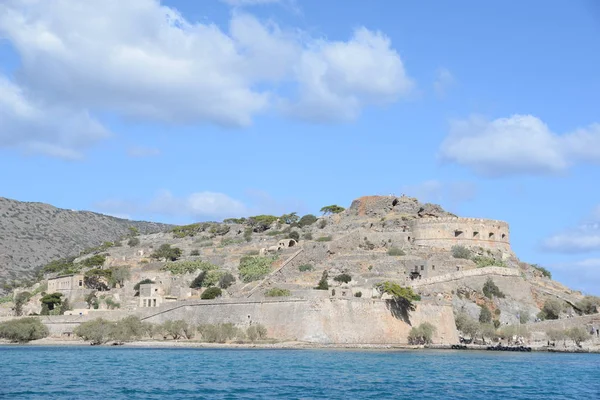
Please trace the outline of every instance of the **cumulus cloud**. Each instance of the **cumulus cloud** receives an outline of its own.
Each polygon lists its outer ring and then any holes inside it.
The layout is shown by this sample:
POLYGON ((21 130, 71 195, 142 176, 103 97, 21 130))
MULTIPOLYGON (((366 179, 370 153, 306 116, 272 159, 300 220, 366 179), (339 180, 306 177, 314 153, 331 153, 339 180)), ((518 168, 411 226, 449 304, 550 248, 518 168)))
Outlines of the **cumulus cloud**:
POLYGON ((43 154, 49 156, 72 160, 82 158, 82 151, 97 141, 109 136, 109 132, 99 123, 86 112, 82 110, 75 110, 66 106, 54 105, 33 99, 27 92, 0 74, 0 147, 15 148, 27 154, 43 154))
MULTIPOLYGON (((388 103, 409 92, 413 84, 406 72, 399 54, 392 48, 390 39, 381 33, 359 27, 348 41, 330 41, 290 29, 286 30, 271 22, 263 22, 248 14, 233 12, 228 31, 212 23, 190 22, 175 9, 161 5, 157 0, 93 0, 75 3, 62 0, 6 0, 0 4, 0 37, 7 38, 20 56, 18 81, 8 83, 27 95, 30 103, 59 105, 60 110, 71 110, 70 120, 78 123, 76 130, 86 132, 80 125, 95 125, 92 133, 102 130, 86 112, 99 113, 112 112, 120 116, 178 124, 208 123, 231 127, 242 127, 251 124, 254 116, 267 110, 278 109, 294 116, 311 120, 347 120, 356 118, 364 107, 388 103)), ((38 136, 42 135, 39 120, 30 121, 27 114, 22 116, 38 136)), ((19 101, 3 94, 3 101, 12 102, 7 108, 14 115, 19 101)), ((45 144, 73 150, 57 141, 47 140, 45 144)), ((235 4, 260 2, 239 0, 235 4)), ((64 134, 55 133, 53 137, 62 138, 64 134)))
POLYGON ((433 84, 434 90, 437 96, 441 98, 445 97, 449 89, 456 84, 456 80, 449 70, 445 68, 440 68, 436 73, 436 78, 433 84))
POLYGON ((508 118, 502 118, 491 121, 475 116, 465 120, 451 121, 450 133, 441 146, 440 153, 442 160, 465 166, 484 176, 496 177, 520 174, 556 174, 566 171, 570 165, 580 162, 591 162, 600 163, 600 125, 594 124, 587 128, 561 135, 552 132, 542 120, 530 115, 514 115, 508 118))
POLYGON ((446 203, 451 206, 455 206, 459 204, 474 199, 477 193, 477 189, 476 185, 470 182, 443 182, 436 180, 430 180, 414 185, 403 186, 402 191, 412 196, 416 197, 423 202, 430 202, 439 204, 446 203))
POLYGON ((573 287, 577 287, 586 293, 596 295, 600 295, 600 258, 589 258, 567 263, 554 264, 551 268, 556 275, 561 277, 561 280, 573 287))
POLYGON ((249 6, 260 5, 273 4, 281 2, 281 0, 222 0, 220 1, 231 6, 249 6))
POLYGON ((127 151, 128 156, 134 158, 139 158, 152 157, 159 156, 160 154, 160 150, 156 148, 145 147, 141 146, 136 146, 129 148, 127 151))
POLYGON ((600 206, 597 206, 590 214, 583 223, 577 227, 558 233, 547 238, 542 243, 542 248, 547 251, 562 253, 584 253, 600 251, 600 206))

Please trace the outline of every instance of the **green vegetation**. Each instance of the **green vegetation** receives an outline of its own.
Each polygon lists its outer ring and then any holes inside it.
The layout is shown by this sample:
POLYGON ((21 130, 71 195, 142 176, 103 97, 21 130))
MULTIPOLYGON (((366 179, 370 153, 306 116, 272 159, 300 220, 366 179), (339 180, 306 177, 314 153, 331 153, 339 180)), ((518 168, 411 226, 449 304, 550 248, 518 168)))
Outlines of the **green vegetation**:
POLYGON ((52 261, 45 265, 41 270, 42 274, 56 273, 59 274, 65 274, 73 272, 78 268, 74 266, 75 257, 67 257, 69 258, 64 258, 52 261))
POLYGON ((214 324, 210 324, 200 325, 197 329, 201 336, 201 341, 212 343, 224 343, 231 340, 242 341, 248 339, 252 342, 266 339, 267 335, 267 329, 261 324, 249 326, 246 331, 230 323, 214 324))
POLYGON ((171 231, 175 238, 180 238, 191 237, 195 236, 199 233, 206 231, 206 224, 202 223, 191 224, 187 225, 174 227, 171 231))
POLYGON ((49 315, 50 312, 56 309, 57 312, 62 302, 62 293, 55 292, 55 293, 44 295, 40 300, 42 304, 42 309, 40 313, 42 315, 49 315))
POLYGON ((309 226, 313 224, 318 221, 317 217, 311 214, 306 214, 308 215, 304 215, 298 222, 298 226, 302 228, 306 226, 309 226))
POLYGON ((231 245, 237 244, 241 244, 243 241, 243 239, 229 238, 223 238, 220 243, 219 246, 220 247, 225 247, 231 245))
POLYGON ((173 340, 178 340, 182 338, 189 339, 194 338, 196 329, 188 324, 185 320, 175 320, 173 321, 169 320, 158 326, 155 329, 163 334, 163 337, 166 338, 170 336, 173 340))
POLYGON ((409 344, 416 345, 428 344, 432 343, 433 334, 435 333, 436 329, 431 323, 425 322, 416 327, 413 327, 409 333, 408 340, 409 344))
POLYGON ((246 228, 244 231, 244 240, 247 242, 251 242, 252 240, 252 236, 253 232, 252 228, 246 228))
POLYGON ((581 348, 581 343, 589 339, 590 339, 590 335, 587 330, 582 327, 574 327, 572 328, 567 330, 566 333, 567 337, 574 341, 577 346, 581 348))
POLYGON ((403 256, 407 254, 401 249, 396 247, 392 247, 388 250, 387 254, 391 256, 403 256))
POLYGON ((560 314, 565 308, 564 302, 557 299, 549 299, 545 301, 545 302, 539 314, 538 312, 538 317, 542 320, 549 319, 554 320, 559 318, 560 314))
POLYGON ((83 266, 88 268, 99 267, 103 266, 106 260, 106 255, 101 254, 97 254, 84 260, 81 262, 83 266))
POLYGON ((304 234, 303 237, 304 240, 313 240, 313 236, 311 232, 308 232, 304 234))
POLYGON ((25 291, 24 292, 20 292, 16 295, 14 299, 15 309, 15 314, 16 316, 20 316, 24 313, 22 309, 24 304, 25 304, 29 301, 32 296, 33 295, 29 292, 25 291))
POLYGON ((495 259, 496 258, 481 256, 477 256, 472 258, 472 259, 476 264, 478 268, 486 267, 491 266, 506 267, 506 265, 503 261, 495 259))
POLYGON ((351 275, 344 273, 341 274, 334 277, 334 281, 341 283, 349 283, 352 279, 351 275))
POLYGON ((465 312, 461 312, 456 314, 455 321, 457 329, 465 335, 471 338, 474 338, 480 329, 480 324, 474 319, 469 316, 465 312))
POLYGON ((295 211, 291 213, 282 215, 279 219, 282 223, 289 225, 297 224, 300 218, 295 211))
POLYGON ((131 279, 131 272, 129 267, 125 266, 117 266, 111 268, 110 282, 113 287, 117 284, 123 286, 125 281, 131 279))
POLYGON ((275 287, 265 291, 265 296, 268 297, 286 297, 291 295, 291 291, 287 289, 283 289, 275 287))
POLYGON ((227 224, 244 224, 248 221, 247 220, 246 218, 228 218, 223 220, 223 222, 227 224))
POLYGON ((37 318, 21 318, 0 323, 0 338, 8 340, 12 342, 23 343, 44 338, 48 336, 49 332, 46 326, 37 318))
POLYGON ((299 241, 300 237, 300 234, 296 231, 292 231, 288 234, 288 238, 291 239, 296 240, 294 241, 299 241))
POLYGON ((109 309, 114 310, 112 309, 117 309, 121 307, 121 304, 115 301, 111 298, 107 298, 105 301, 106 304, 108 308, 109 309))
POLYGON ((248 328, 246 332, 246 334, 249 340, 253 342, 259 339, 265 339, 267 336, 267 330, 263 325, 257 324, 259 325, 253 325, 248 328))
POLYGON ((359 298, 362 297, 362 293, 363 292, 359 291, 355 293, 354 296, 355 297, 359 298))
POLYGON ((155 282, 153 280, 149 279, 145 279, 141 281, 134 285, 134 287, 133 287, 135 291, 139 291, 140 289, 140 285, 145 284, 155 284, 155 282))
POLYGON ((133 237, 129 239, 127 243, 128 246, 131 247, 139 246, 140 245, 140 241, 139 238, 135 237, 133 237))
POLYGON ((311 271, 314 269, 313 265, 309 264, 303 264, 298 267, 298 268, 300 272, 304 272, 311 271))
POLYGON ((337 205, 328 205, 330 206, 325 206, 320 209, 320 212, 324 213, 322 214, 324 215, 333 214, 337 214, 342 212, 346 209, 345 208, 337 205))
POLYGON ((168 263, 164 265, 161 269, 163 271, 167 271, 174 275, 180 275, 189 273, 193 273, 199 270, 207 271, 215 270, 219 268, 219 267, 209 262, 200 260, 187 260, 181 261, 168 263))
POLYGON ((197 249, 195 249, 190 252, 190 256, 200 256, 200 251, 197 249))
POLYGON ((239 270, 241 279, 246 283, 261 279, 267 275, 271 270, 271 266, 275 259, 271 257, 255 256, 245 256, 240 259, 239 270))
POLYGON ((201 271, 197 277, 191 282, 190 287, 191 288, 201 288, 203 285, 203 283, 207 273, 206 271, 201 271))
POLYGON ((531 264, 532 267, 538 271, 545 277, 552 279, 552 275, 550 271, 543 267, 537 264, 531 264))
POLYGON ((13 301, 13 299, 12 295, 8 295, 6 296, 0 297, 0 304, 8 303, 13 301))
POLYGON ((451 251, 452 251, 452 255, 454 258, 463 259, 470 259, 471 257, 471 251, 467 248, 464 246, 458 245, 454 245, 456 246, 452 246, 451 251))
POLYGON ((182 254, 182 250, 176 247, 172 247, 168 244, 164 244, 159 247, 159 249, 153 252, 150 256, 151 258, 159 260, 163 259, 166 261, 175 261, 180 258, 182 254))
POLYGON ((322 276, 317 285, 315 288, 317 290, 327 290, 329 289, 329 285, 327 280, 328 278, 328 273, 325 269, 325 271, 323 271, 322 276))
POLYGON ((332 241, 332 236, 328 235, 330 236, 323 236, 316 239, 317 242, 327 242, 332 241))
POLYGON ((481 323, 491 323, 492 321, 492 314, 489 308, 486 305, 482 305, 480 310, 479 321, 481 323))
POLYGON ((219 279, 218 286, 223 289, 227 289, 228 288, 234 284, 236 280, 234 276, 230 273, 226 271, 219 279))
POLYGON ((595 314, 600 312, 600 297, 588 295, 583 298, 583 299, 579 301, 575 304, 580 314, 595 314))
POLYGON ((94 268, 85 272, 84 277, 84 283, 85 287, 96 290, 103 291, 109 290, 109 286, 112 280, 112 270, 106 270, 98 268, 94 268))
POLYGON ((212 286, 212 287, 207 288, 203 293, 202 292, 201 299, 207 300, 205 299, 214 299, 221 296, 222 292, 221 288, 212 286))
POLYGON ((263 232, 269 229, 273 223, 275 223, 278 219, 278 217, 271 215, 259 215, 257 216, 249 217, 248 220, 249 225, 252 227, 253 231, 258 233, 263 232))
POLYGON ((375 285, 375 286, 382 294, 385 293, 394 297, 395 302, 405 309, 414 311, 415 307, 414 302, 422 300, 418 294, 414 293, 412 287, 403 287, 398 284, 390 281, 386 281, 375 285))
POLYGON ((499 289, 491 278, 488 278, 485 283, 483 287, 483 294, 487 297, 491 299, 494 297, 500 298, 504 298, 505 297, 504 293, 499 290, 501 289, 499 289))

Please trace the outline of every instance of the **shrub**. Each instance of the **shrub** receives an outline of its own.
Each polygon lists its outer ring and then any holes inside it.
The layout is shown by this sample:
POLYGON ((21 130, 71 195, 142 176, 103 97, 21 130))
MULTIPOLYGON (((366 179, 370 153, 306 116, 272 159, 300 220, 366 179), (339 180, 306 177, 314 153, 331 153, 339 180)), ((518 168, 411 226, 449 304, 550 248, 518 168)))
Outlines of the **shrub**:
POLYGON ((149 332, 147 326, 137 316, 128 316, 112 325, 109 334, 109 338, 117 342, 121 343, 139 339, 149 332))
POLYGON ((532 264, 531 266, 538 271, 545 277, 552 279, 552 275, 550 271, 543 267, 537 264, 532 264))
POLYGON ((214 287, 207 288, 203 293, 202 292, 201 299, 207 300, 205 299, 214 299, 221 296, 222 292, 221 288, 212 286, 214 287))
POLYGON ((316 239, 317 242, 327 242, 332 241, 332 236, 328 235, 330 236, 323 236, 316 239))
POLYGON ((278 217, 270 215, 259 215, 257 216, 249 217, 248 220, 249 225, 252 227, 253 231, 258 233, 263 232, 269 229, 273 223, 275 223, 278 219, 278 217))
POLYGON ((225 247, 231 245, 238 244, 242 243, 242 239, 228 238, 223 238, 220 243, 219 246, 220 247, 225 247))
POLYGON ((244 238, 246 242, 250 242, 252 239, 252 235, 253 231, 252 228, 246 228, 244 231, 244 238))
POLYGON ((402 249, 394 247, 393 247, 388 250, 387 254, 391 256, 403 256, 406 254, 402 249))
POLYGON ((98 345, 106 343, 111 339, 114 323, 101 318, 85 322, 74 329, 74 333, 78 336, 87 341, 90 341, 92 345, 98 345))
POLYGON ((310 264, 303 264, 298 267, 299 271, 303 272, 310 271, 311 271, 315 268, 310 264))
POLYGON ((334 281, 341 283, 349 283, 352 279, 352 278, 349 274, 343 273, 339 275, 338 274, 335 278, 334 276, 334 281))
POLYGON ((170 272, 171 274, 178 275, 190 273, 200 270, 206 271, 210 271, 215 270, 219 268, 218 266, 206 261, 198 260, 187 260, 181 261, 168 263, 161 268, 161 270, 170 272))
POLYGON ((169 244, 163 244, 155 251, 150 255, 151 258, 160 260, 161 259, 168 261, 175 261, 180 258, 182 254, 182 249, 175 247, 173 247, 169 244))
POLYGON ((330 206, 325 206, 320 209, 320 212, 324 213, 322 214, 324 215, 333 214, 337 214, 342 212, 346 209, 345 208, 337 205, 328 205, 330 206))
POLYGON ((304 240, 312 240, 313 238, 313 236, 311 232, 308 232, 303 235, 304 240))
POLYGON ((106 260, 106 256, 105 255, 97 254, 82 261, 82 264, 86 267, 90 268, 95 267, 103 266, 106 260))
POLYGON ((162 332, 165 337, 170 335, 173 340, 177 340, 181 338, 190 339, 194 337, 195 333, 195 329, 188 324, 185 320, 175 320, 173 321, 169 320, 160 325, 157 329, 162 332))
POLYGON ((47 310, 50 311, 54 310, 54 309, 62 303, 61 297, 63 296, 62 293, 55 292, 55 293, 44 295, 40 300, 42 304, 43 311, 47 310))
POLYGON ((600 312, 600 297, 593 296, 587 295, 582 300, 578 301, 575 305, 578 310, 579 314, 594 314, 600 312))
POLYGON ((198 249, 195 249, 190 252, 190 256, 200 256, 200 253, 198 249))
POLYGON ((97 268, 86 271, 84 275, 84 283, 86 288, 90 288, 96 290, 104 291, 109 290, 109 285, 112 280, 112 270, 107 270, 97 268))
POLYGON ((459 245, 454 245, 456 246, 452 246, 451 251, 452 251, 452 255, 454 258, 463 259, 470 259, 471 255, 471 251, 467 248, 463 246, 459 245))
POLYGON ((554 342, 562 340, 564 340, 568 337, 565 331, 560 329, 555 329, 551 328, 546 331, 546 335, 548 339, 554 342))
POLYGON ((266 276, 270 272, 271 268, 274 258, 269 257, 255 256, 245 256, 241 258, 239 266, 240 277, 241 277, 243 281, 247 283, 253 281, 258 280, 266 276))
POLYGON ((477 256, 472 258, 472 259, 476 264, 478 268, 482 268, 484 267, 491 266, 506 267, 506 264, 502 261, 491 257, 477 256))
POLYGON ((127 245, 130 247, 134 247, 140 245, 140 242, 139 238, 135 237, 133 237, 128 240, 127 245))
POLYGON ((134 288, 135 291, 139 291, 140 289, 140 285, 145 284, 154 284, 155 282, 150 279, 145 279, 135 284, 133 288, 134 288))
POLYGON ((375 285, 375 286, 382 294, 386 293, 393 296, 395 302, 399 304, 403 308, 410 310, 414 310, 415 306, 413 302, 421 300, 421 298, 418 294, 414 293, 412 287, 403 287, 398 284, 390 281, 386 281, 375 285))
POLYGON ((545 301, 545 302, 540 313, 544 318, 539 319, 549 319, 553 320, 558 319, 560 314, 564 309, 564 304, 562 301, 555 299, 549 299, 545 301))
POLYGON ((288 234, 288 238, 291 239, 293 239, 297 241, 299 241, 300 237, 299 233, 296 231, 292 231, 288 234))
POLYGON ((0 338, 6 339, 12 342, 17 342, 22 343, 40 339, 48 336, 49 332, 46 326, 37 318, 21 318, 0 323, 0 338))
POLYGON ((494 281, 490 278, 488 278, 485 283, 483 287, 483 294, 490 299, 494 297, 503 298, 505 297, 504 293, 500 291, 500 289, 495 285, 494 281))
POLYGON ((359 291, 355 293, 354 296, 355 297, 359 298, 362 297, 362 293, 363 292, 359 291))
POLYGON ((467 314, 463 312, 459 312, 455 317, 455 321, 457 329, 472 339, 476 335, 480 328, 480 326, 478 322, 467 314))
POLYGON ((302 227, 309 226, 317 222, 317 217, 311 214, 306 214, 308 215, 304 215, 298 222, 298 226, 302 228, 302 227))
POLYGON ((481 323, 491 323, 492 319, 492 314, 489 308, 485 305, 483 305, 480 310, 479 321, 481 323))
POLYGON ((589 339, 590 339, 590 335, 587 330, 581 327, 574 327, 572 328, 567 330, 566 333, 567 337, 574 341, 577 346, 581 347, 581 343, 589 339))
POLYGON ((23 305, 27 303, 30 299, 32 295, 30 292, 24 291, 25 292, 20 292, 16 295, 14 300, 15 308, 15 315, 20 317, 23 313, 22 309, 23 305))
POLYGON ((268 297, 286 297, 291 295, 291 291, 287 289, 283 289, 275 287, 270 289, 265 292, 265 296, 268 297))
POLYGON ((223 289, 227 289, 228 288, 235 283, 236 279, 235 278, 231 273, 227 272, 220 277, 218 284, 219 287, 223 289))
POLYGON ((300 217, 299 218, 296 212, 292 212, 292 213, 283 215, 278 219, 283 223, 289 225, 297 223, 299 221, 300 217))
MULTIPOLYGON (((208 324, 198 326, 198 331, 201 335, 201 339, 206 342, 215 343, 225 343, 226 341, 245 337, 245 333, 240 329, 231 323, 225 323, 221 324, 214 324, 216 325, 208 324)), ((256 332, 256 338, 258 338, 258 332, 256 332)))
POLYGON ((324 270, 321 278, 318 283, 318 284, 315 288, 315 289, 320 290, 327 290, 329 289, 328 280, 327 282, 328 276, 328 272, 324 270))
POLYGON ((130 268, 125 266, 115 267, 111 268, 110 278, 109 281, 113 286, 116 284, 123 285, 125 281, 130 279, 131 275, 130 268))
POLYGON ((437 330, 431 323, 426 322, 421 324, 417 327, 413 327, 409 333, 408 339, 409 343, 414 345, 421 344, 428 344, 432 343, 433 334, 437 330))

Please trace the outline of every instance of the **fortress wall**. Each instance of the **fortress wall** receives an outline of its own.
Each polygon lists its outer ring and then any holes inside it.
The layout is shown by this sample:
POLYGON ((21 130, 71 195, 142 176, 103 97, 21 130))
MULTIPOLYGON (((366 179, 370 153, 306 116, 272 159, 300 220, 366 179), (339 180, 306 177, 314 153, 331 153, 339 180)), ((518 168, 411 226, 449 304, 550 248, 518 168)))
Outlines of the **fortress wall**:
POLYGON ((600 315, 597 314, 593 315, 587 315, 555 320, 548 320, 537 322, 532 322, 525 324, 530 332, 545 332, 549 329, 560 329, 562 330, 577 327, 593 326, 600 329, 600 315))
POLYGON ((464 271, 460 271, 434 277, 411 281, 411 287, 419 287, 439 283, 460 280, 468 277, 492 275, 507 276, 520 276, 520 270, 502 267, 486 267, 482 268, 478 268, 464 271))
POLYGON ((461 245, 469 247, 480 247, 511 252, 509 227, 507 223, 502 221, 472 218, 427 218, 413 221, 412 226, 412 231, 414 238, 413 244, 424 246, 448 249, 455 245, 461 245))

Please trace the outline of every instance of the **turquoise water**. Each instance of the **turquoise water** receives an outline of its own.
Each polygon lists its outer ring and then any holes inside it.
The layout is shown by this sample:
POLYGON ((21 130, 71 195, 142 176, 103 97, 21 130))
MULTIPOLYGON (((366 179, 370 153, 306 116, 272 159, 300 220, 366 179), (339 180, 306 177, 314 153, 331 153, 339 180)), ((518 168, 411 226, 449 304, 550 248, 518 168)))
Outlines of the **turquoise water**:
POLYGON ((248 399, 269 398, 292 399, 468 399, 600 399, 600 355, 585 354, 511 353, 451 351, 403 351, 393 352, 371 351, 194 349, 164 349, 73 347, 32 347, 0 346, 0 398, 17 399, 160 399, 164 398, 183 399, 248 399))

